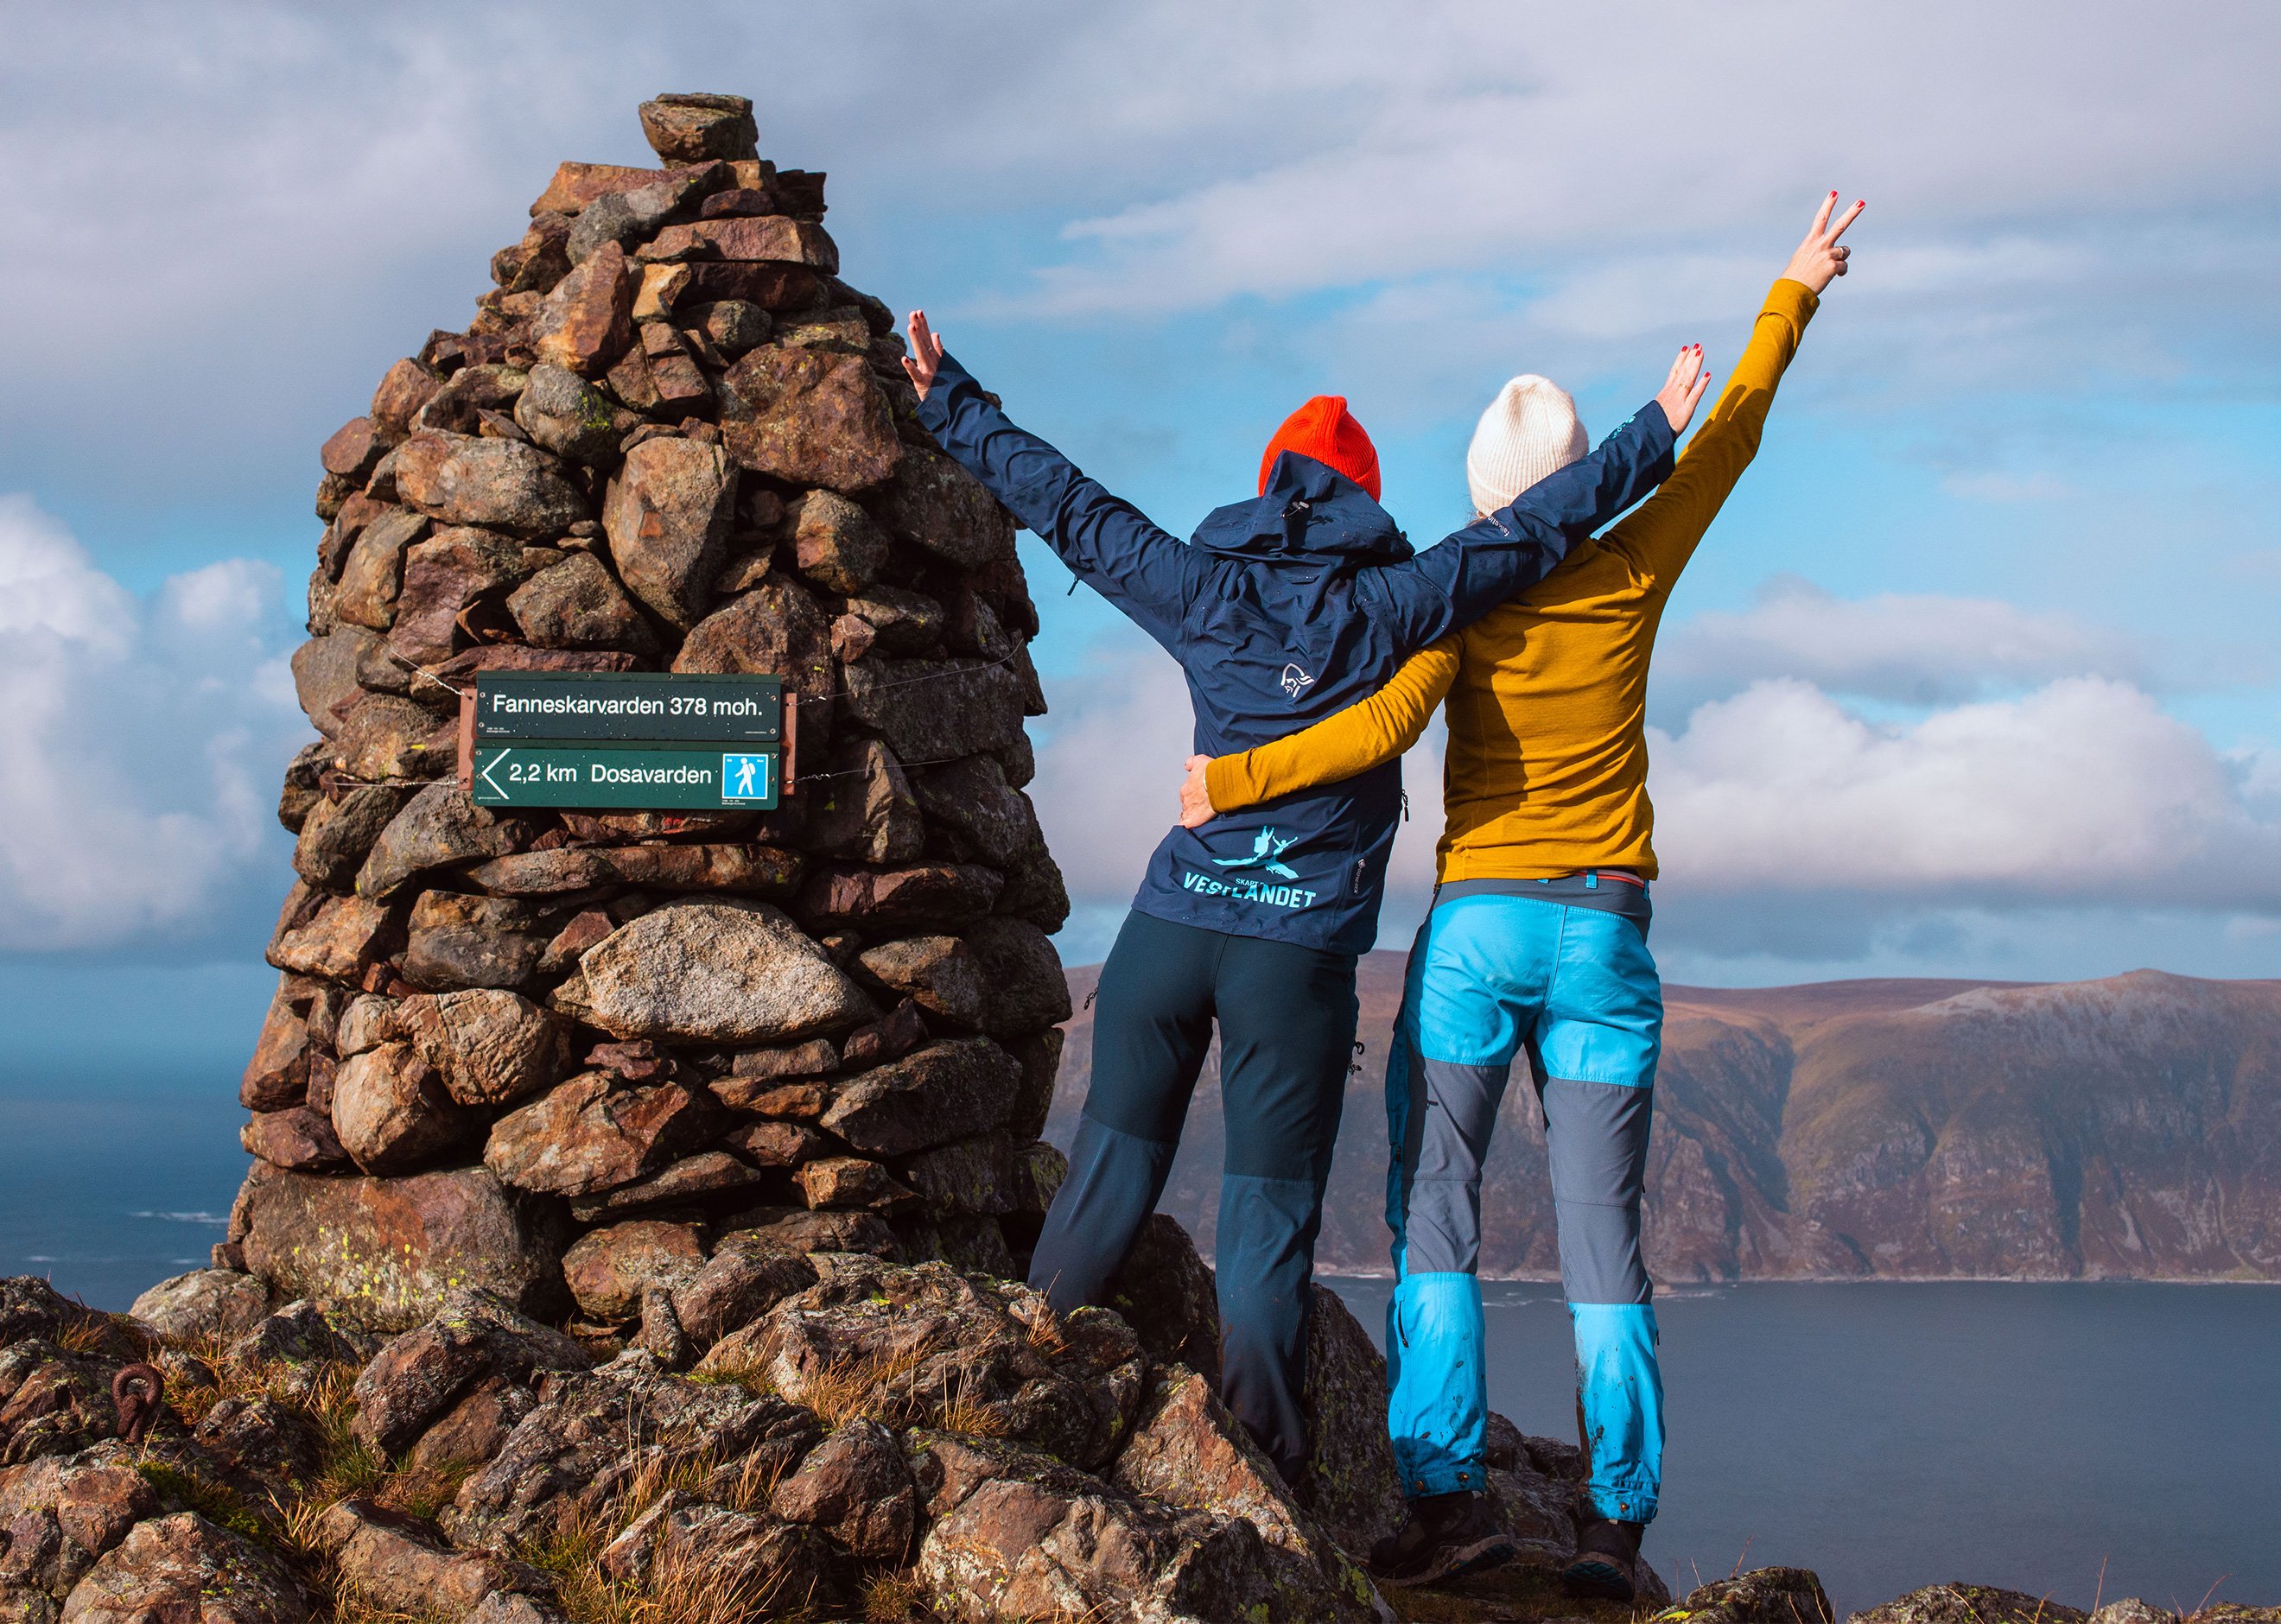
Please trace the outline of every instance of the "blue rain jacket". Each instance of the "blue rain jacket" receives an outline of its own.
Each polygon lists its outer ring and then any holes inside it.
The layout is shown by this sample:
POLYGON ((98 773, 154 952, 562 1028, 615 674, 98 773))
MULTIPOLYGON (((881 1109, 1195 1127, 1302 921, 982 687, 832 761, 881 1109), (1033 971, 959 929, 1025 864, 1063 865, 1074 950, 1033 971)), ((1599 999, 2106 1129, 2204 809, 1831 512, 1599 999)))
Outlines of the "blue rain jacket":
MULTIPOLYGON (((1140 626, 1182 665, 1193 702, 1195 751, 1214 756, 1248 749, 1293 732, 1376 692, 1411 653, 1539 580, 1577 543, 1643 498, 1671 473, 1674 435, 1653 401, 1589 456, 1533 487, 1510 506, 1419 553, 1366 491, 1325 464, 1293 452, 1277 457, 1264 494, 1214 510, 1186 545, 1085 475, 1048 443, 1013 424, 966 370, 947 354, 918 413, 923 427, 1085 580, 1140 626)), ((1200 831, 1172 827, 1150 858, 1133 909, 1166 921, 1337 952, 1366 952, 1375 941, 1386 866, 1401 810, 1400 762, 1392 762, 1356 777, 1215 818, 1200 831)))

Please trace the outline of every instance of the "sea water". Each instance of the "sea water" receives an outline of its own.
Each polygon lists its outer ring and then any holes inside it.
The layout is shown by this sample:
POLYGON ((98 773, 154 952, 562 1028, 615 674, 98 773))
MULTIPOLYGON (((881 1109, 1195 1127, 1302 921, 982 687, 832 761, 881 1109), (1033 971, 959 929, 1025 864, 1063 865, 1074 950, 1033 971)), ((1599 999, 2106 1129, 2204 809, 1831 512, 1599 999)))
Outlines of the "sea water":
MULTIPOLYGON (((2188 1612, 2206 1599, 2281 1604, 2281 1286, 1984 1283, 1738 1286, 1663 1291, 1657 1298, 1667 1430, 1662 1507, 1644 1551, 1676 1593, 1742 1566, 1782 1564, 1814 1568, 1841 1617, 1926 1584, 1962 1581, 2022 1590, 2080 1607, 2130 1595, 2188 1612)), ((1528 1433, 1574 1439, 1573 1358, 1566 1311, 1554 1285, 1486 1283, 1489 1400, 1528 1433)), ((1387 1280, 1333 1280, 1376 1340, 1382 1335, 1387 1280)))
POLYGON ((94 1306, 121 1311, 147 1286, 188 1269, 207 1266, 211 1247, 224 1237, 229 1205, 250 1160, 234 1141, 235 1101, 198 1101, 158 1095, 59 1100, 0 1098, 0 1275, 40 1274, 94 1306))

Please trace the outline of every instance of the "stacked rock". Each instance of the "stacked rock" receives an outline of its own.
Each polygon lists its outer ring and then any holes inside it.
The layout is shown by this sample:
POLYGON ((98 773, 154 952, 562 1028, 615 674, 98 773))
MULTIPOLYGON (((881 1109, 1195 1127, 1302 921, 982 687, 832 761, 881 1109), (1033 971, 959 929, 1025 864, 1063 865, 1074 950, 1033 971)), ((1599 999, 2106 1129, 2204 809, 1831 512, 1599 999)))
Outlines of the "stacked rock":
POLYGON ((1050 932, 1068 900, 1023 787, 1033 768, 1023 719, 1046 708, 1025 647, 1038 628, 1006 512, 921 430, 887 307, 840 280, 818 174, 761 160, 748 101, 681 95, 640 110, 659 167, 562 164, 463 332, 437 332, 385 374, 369 410, 326 441, 306 642, 291 660, 300 701, 321 737, 292 762, 281 805, 298 872, 267 953, 283 976, 240 1093, 253 1164, 215 1260, 387 1329, 421 1322, 453 1288, 478 1287, 599 1338, 622 1333, 724 1249, 852 1251, 1017 1276, 1063 1165, 1041 1133, 1070 1004, 1050 932), (778 811, 496 812, 476 805, 454 777, 460 690, 494 671, 772 673, 797 700, 798 775, 778 811))

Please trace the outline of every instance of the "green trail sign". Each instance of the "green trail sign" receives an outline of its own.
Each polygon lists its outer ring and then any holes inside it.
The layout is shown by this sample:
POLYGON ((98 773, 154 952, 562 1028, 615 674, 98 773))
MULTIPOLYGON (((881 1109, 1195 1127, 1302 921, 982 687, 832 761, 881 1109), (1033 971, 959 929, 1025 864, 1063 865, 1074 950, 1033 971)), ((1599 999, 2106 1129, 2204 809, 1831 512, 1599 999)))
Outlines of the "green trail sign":
POLYGON ((481 672, 461 696, 460 781, 477 804, 493 807, 679 810, 774 809, 792 783, 796 713, 777 677, 628 673, 481 672))
POLYGON ((783 684, 778 677, 655 673, 574 673, 481 672, 475 677, 475 729, 478 739, 713 741, 754 745, 783 743, 783 684))
POLYGON ((778 806, 780 755, 777 749, 724 751, 718 747, 667 744, 486 741, 476 743, 472 754, 471 797, 479 805, 497 807, 686 809, 772 809, 778 806))

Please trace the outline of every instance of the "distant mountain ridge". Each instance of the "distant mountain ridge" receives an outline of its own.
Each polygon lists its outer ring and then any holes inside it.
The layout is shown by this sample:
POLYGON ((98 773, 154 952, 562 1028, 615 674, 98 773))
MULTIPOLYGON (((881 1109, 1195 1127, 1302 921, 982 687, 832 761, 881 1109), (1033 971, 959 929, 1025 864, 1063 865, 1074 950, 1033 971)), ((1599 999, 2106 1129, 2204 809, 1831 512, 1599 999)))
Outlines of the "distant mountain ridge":
MULTIPOLYGON (((1760 989, 1666 988, 1667 1016, 1649 1173, 1645 1246, 1658 1280, 2114 1279, 2281 1280, 2281 980, 2214 981, 2145 971, 2067 985, 1881 978, 1760 989)), ((1350 1081, 1318 1261, 1329 1272, 1385 1272, 1383 1066, 1405 957, 1383 951, 1365 956, 1359 974, 1365 1053, 1350 1081)), ((1484 1276, 1557 1278, 1557 1253, 1540 1114, 1524 1065, 1505 1102, 1484 1190, 1484 1276)), ((1201 1083, 1164 1204, 1210 1248, 1222 1144, 1216 1051, 1201 1083)), ((1090 1073, 1092 965, 1068 972, 1075 1003, 1048 1136, 1066 1147, 1090 1073)))

